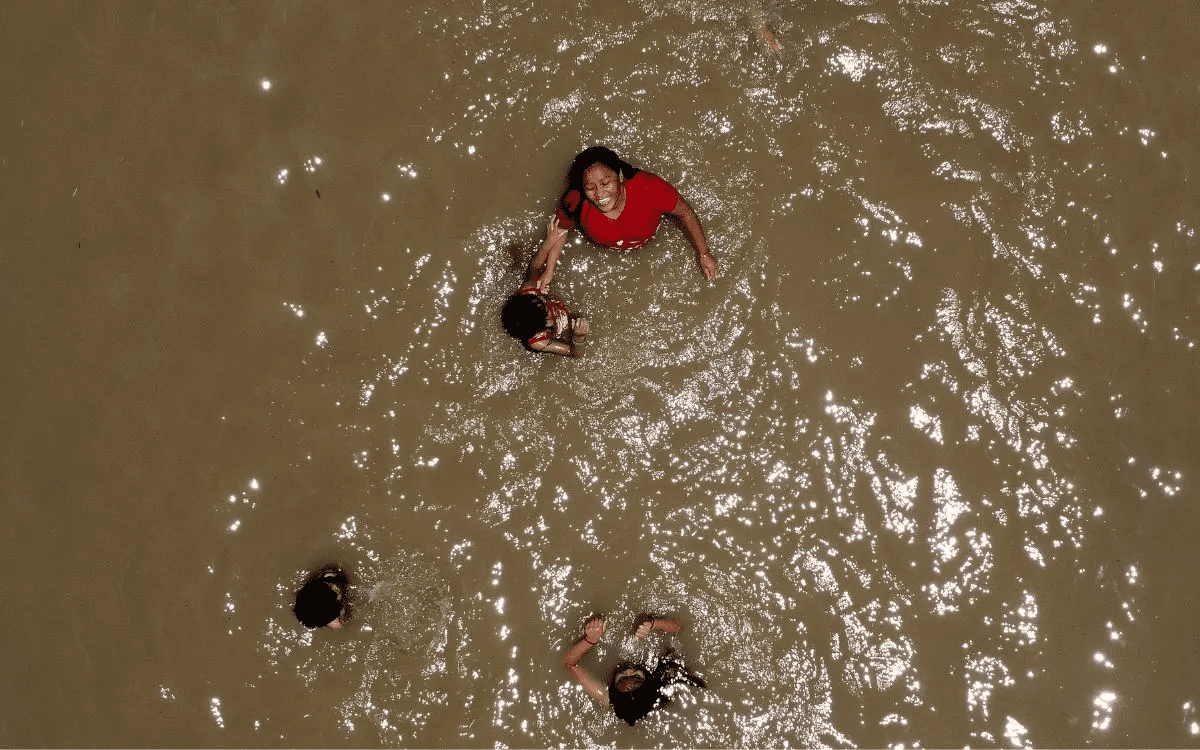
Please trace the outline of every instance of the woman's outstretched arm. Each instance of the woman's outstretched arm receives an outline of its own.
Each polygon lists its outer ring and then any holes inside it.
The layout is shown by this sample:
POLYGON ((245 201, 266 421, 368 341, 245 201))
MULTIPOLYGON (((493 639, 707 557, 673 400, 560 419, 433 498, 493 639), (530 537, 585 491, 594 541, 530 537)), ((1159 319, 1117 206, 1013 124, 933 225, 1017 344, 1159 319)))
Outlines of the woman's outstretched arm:
POLYGON ((685 235, 697 253, 697 260, 706 278, 713 279, 717 274, 717 264, 710 251, 699 220, 690 206, 681 196, 674 209, 668 213, 677 218, 685 235))
POLYGON ((593 698, 603 703, 608 703, 607 689, 577 664, 583 656, 602 638, 605 631, 605 625, 601 617, 593 617, 586 625, 584 637, 568 650, 564 657, 564 666, 584 687, 587 693, 593 698))

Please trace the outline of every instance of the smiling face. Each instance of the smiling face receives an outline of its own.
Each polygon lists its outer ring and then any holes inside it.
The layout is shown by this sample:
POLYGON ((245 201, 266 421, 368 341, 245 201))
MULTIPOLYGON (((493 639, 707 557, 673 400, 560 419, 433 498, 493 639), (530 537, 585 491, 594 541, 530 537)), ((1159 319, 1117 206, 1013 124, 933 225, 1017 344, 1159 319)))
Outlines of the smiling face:
POLYGON ((599 162, 589 167, 584 173, 583 185, 586 198, 603 212, 609 212, 615 209, 620 205, 623 194, 623 184, 615 171, 599 162))

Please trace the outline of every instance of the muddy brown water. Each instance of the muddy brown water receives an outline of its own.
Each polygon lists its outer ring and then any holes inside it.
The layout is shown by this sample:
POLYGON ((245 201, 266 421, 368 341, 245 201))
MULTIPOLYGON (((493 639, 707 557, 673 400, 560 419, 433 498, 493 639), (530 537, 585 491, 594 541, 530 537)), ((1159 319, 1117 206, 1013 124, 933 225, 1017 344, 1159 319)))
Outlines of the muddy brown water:
POLYGON ((0 13, 2 233, 5 594, 10 613, 0 743, 12 746, 1196 746, 1200 730, 1196 620, 1198 254, 1196 9, 1188 3, 874 2, 735 4, 716 2, 158 3, 118 0, 103 4, 11 2, 0 13), (668 223, 646 249, 622 256, 570 238, 554 291, 594 321, 585 356, 575 361, 529 354, 501 331, 497 312, 539 239, 574 153, 597 142, 676 184, 704 222, 721 276, 704 281, 683 235, 668 223), (611 635, 583 663, 598 676, 635 649, 627 630, 642 610, 677 613, 686 627, 671 643, 710 683, 630 728, 590 700, 559 666, 590 613, 606 613, 611 635), (336 560, 355 576, 354 618, 343 631, 304 632, 288 608, 305 571, 336 560))

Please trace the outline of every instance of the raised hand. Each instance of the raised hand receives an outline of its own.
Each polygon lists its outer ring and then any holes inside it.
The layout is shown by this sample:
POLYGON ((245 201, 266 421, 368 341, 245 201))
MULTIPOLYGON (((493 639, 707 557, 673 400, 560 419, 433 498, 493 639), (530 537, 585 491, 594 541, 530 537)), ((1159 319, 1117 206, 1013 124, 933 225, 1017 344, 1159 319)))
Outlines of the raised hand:
POLYGON ((585 639, 590 643, 596 643, 601 640, 606 630, 606 626, 604 621, 601 617, 597 616, 589 620, 585 627, 585 639))

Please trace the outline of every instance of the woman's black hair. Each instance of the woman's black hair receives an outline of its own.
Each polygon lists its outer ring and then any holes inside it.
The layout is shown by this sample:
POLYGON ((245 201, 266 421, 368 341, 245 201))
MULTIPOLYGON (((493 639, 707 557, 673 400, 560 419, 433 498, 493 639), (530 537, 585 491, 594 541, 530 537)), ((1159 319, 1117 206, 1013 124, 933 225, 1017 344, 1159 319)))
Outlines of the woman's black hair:
POLYGON ((568 188, 560 200, 563 210, 578 223, 581 215, 584 197, 584 173, 593 165, 599 163, 611 169, 622 179, 629 181, 639 170, 621 159, 616 153, 604 146, 592 146, 576 156, 568 172, 568 188), (568 205, 567 196, 573 191, 578 192, 578 200, 574 206, 568 205))
POLYGON ((328 566, 313 573, 297 593, 294 610, 299 621, 308 628, 316 628, 324 626, 339 618, 346 603, 348 588, 348 580, 346 574, 337 566, 328 566))
POLYGON ((618 665, 614 671, 614 676, 624 669, 632 667, 640 669, 644 677, 643 682, 635 689, 628 691, 618 690, 614 679, 610 679, 608 690, 609 701, 618 717, 632 726, 650 712, 668 704, 671 698, 662 691, 667 685, 683 682, 699 688, 704 688, 706 684, 703 679, 692 673, 681 663, 672 657, 672 652, 669 652, 659 660, 654 672, 650 672, 640 665, 627 662, 618 665))
POLYGON ((501 312, 501 317, 504 328, 511 336, 525 343, 535 334, 547 328, 546 323, 547 308, 541 295, 525 293, 517 293, 508 298, 501 312))

